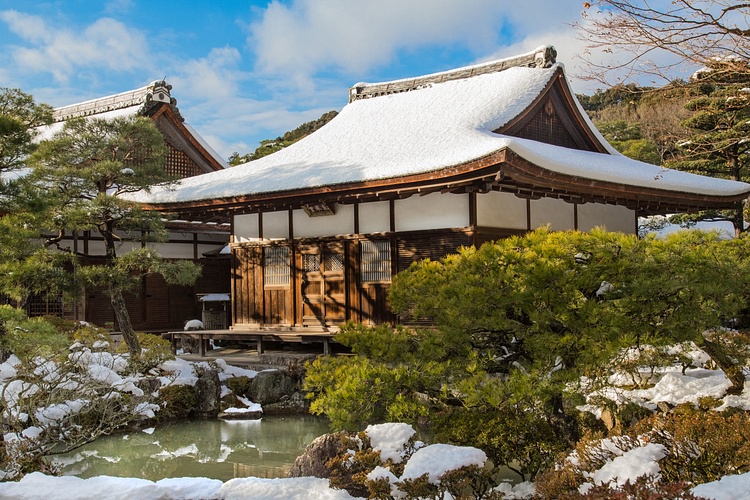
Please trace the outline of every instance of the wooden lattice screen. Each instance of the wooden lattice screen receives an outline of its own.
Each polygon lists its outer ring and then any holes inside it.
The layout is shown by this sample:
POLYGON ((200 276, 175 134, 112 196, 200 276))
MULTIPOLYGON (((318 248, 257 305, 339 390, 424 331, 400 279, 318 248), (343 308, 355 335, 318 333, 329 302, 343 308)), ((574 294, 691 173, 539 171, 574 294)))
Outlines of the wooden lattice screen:
POLYGON ((186 154, 182 151, 179 151, 170 144, 169 147, 169 151, 167 155, 165 169, 168 174, 181 178, 190 177, 204 173, 198 165, 186 154))
POLYGON ((518 137, 529 139, 536 141, 573 149, 581 149, 573 137, 557 115, 551 100, 547 102, 518 133, 514 134, 518 137))

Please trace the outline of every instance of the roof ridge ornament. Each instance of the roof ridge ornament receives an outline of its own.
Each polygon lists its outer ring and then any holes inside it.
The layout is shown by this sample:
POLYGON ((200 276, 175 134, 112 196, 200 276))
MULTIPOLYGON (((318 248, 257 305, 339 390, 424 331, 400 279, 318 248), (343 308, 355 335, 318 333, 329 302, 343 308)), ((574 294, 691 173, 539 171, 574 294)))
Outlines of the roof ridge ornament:
POLYGON ((99 98, 58 108, 53 111, 53 122, 61 122, 72 118, 89 116, 125 108, 141 105, 144 109, 139 110, 139 115, 148 108, 147 103, 160 102, 176 106, 176 100, 171 97, 172 86, 164 80, 157 80, 144 87, 109 96, 99 98))
POLYGON ((435 83, 442 83, 448 81, 468 78, 484 74, 498 72, 513 67, 548 68, 555 64, 557 53, 555 48, 551 45, 541 46, 528 53, 508 58, 496 60, 423 76, 379 83, 357 83, 349 89, 349 103, 357 100, 410 91, 428 87, 435 83))

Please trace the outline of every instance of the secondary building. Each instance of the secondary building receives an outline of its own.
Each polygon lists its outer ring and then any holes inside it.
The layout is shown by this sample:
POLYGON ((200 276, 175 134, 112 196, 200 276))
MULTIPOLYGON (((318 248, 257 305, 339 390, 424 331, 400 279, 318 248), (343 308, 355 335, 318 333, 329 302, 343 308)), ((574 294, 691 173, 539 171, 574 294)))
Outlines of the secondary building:
MULTIPOLYGON (((205 294, 230 293, 230 259, 228 252, 222 253, 229 240, 229 225, 210 221, 171 220, 167 222, 169 241, 153 245, 163 257, 173 259, 188 259, 200 263, 204 273, 193 287, 168 286, 159 274, 145 277, 139 291, 125 296, 133 327, 142 331, 157 331, 181 328, 186 320, 200 318, 206 305, 199 300, 205 294)), ((39 140, 44 140, 63 128, 65 121, 77 117, 109 119, 122 116, 143 116, 151 119, 162 134, 168 150, 165 166, 166 172, 180 179, 223 170, 229 166, 183 118, 171 93, 172 86, 164 81, 156 81, 142 88, 54 109, 52 125, 40 128, 39 140)), ((105 290, 88 289, 80 301, 70 302, 57 295, 43 294, 31 298, 26 306, 29 315, 53 315, 83 320, 99 325, 116 324, 109 295, 105 290)), ((96 232, 87 231, 82 233, 67 233, 61 244, 80 256, 82 264, 103 263, 105 252, 104 242, 96 232)), ((119 253, 124 253, 138 244, 123 234, 119 253)), ((216 321, 218 326, 225 327, 226 321, 216 321)))

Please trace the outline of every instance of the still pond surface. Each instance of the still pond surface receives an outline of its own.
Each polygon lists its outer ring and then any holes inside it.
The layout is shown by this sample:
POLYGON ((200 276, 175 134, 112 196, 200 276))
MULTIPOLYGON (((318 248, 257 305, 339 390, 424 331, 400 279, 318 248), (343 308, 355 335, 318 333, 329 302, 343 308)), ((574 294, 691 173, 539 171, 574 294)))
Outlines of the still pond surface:
POLYGON ((329 431, 327 420, 309 416, 279 416, 253 420, 202 420, 165 424, 156 428, 103 437, 68 454, 54 456, 55 462, 61 465, 63 474, 86 478, 101 475, 142 478, 154 481, 169 477, 206 477, 225 481, 237 477, 285 477, 294 461, 315 438, 329 431))

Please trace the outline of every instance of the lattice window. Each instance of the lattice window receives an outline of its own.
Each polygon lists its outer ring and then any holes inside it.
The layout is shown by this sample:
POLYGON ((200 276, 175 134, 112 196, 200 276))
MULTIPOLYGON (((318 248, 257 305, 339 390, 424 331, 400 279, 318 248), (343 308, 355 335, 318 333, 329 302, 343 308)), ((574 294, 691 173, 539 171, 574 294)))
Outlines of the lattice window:
POLYGON ((181 178, 195 176, 204 173, 198 165, 184 152, 178 150, 171 145, 169 145, 169 150, 166 158, 165 171, 169 174, 181 178))
POLYGON ((26 309, 29 317, 46 316, 50 316, 63 317, 63 299, 61 295, 57 294, 39 293, 39 294, 32 295, 28 301, 26 309))
POLYGON ((289 247, 279 246, 264 247, 264 286, 289 286, 291 273, 290 260, 290 251, 289 247))
POLYGON ((374 282, 391 282, 391 251, 390 240, 375 240, 373 241, 361 241, 360 246, 361 268, 361 279, 363 283, 374 282))
POLYGON ((320 255, 318 254, 303 254, 302 259, 303 268, 304 272, 308 273, 313 272, 319 272, 321 264, 320 255))
POLYGON ((324 267, 326 272, 331 272, 342 271, 344 268, 344 254, 339 252, 327 252, 325 255, 324 267))

